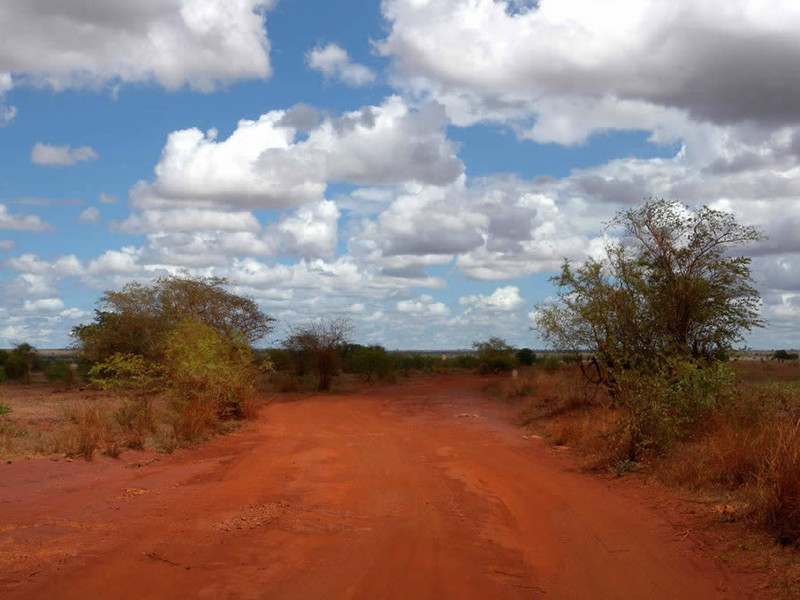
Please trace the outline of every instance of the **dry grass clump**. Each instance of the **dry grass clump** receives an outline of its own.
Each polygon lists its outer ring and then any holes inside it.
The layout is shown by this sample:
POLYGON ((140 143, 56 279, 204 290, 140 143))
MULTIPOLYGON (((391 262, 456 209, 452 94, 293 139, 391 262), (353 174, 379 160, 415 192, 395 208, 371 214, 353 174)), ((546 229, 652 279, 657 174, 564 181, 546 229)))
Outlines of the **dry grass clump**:
POLYGON ((22 427, 11 420, 0 417, 0 456, 11 456, 15 455, 17 448, 24 443, 31 434, 28 430, 22 427))
POLYGON ((81 457, 88 461, 92 460, 98 450, 111 457, 117 457, 121 452, 121 447, 114 431, 112 413, 109 408, 97 402, 87 401, 78 401, 67 406, 66 413, 70 423, 60 431, 56 438, 56 449, 71 457, 81 457))
POLYGON ((616 424, 613 412, 600 406, 585 406, 570 413, 563 413, 539 422, 536 427, 553 445, 570 447, 577 453, 582 468, 592 471, 602 471, 614 467, 620 460, 619 453, 610 441, 616 430, 616 424))
POLYGON ((137 395, 125 399, 113 415, 116 424, 120 430, 124 446, 131 449, 143 449, 149 435, 157 432, 157 422, 152 398, 147 395, 137 395))
POLYGON ((172 428, 174 436, 179 442, 190 443, 206 440, 214 434, 220 432, 221 423, 214 403, 204 398, 196 397, 186 401, 172 401, 172 411, 167 415, 167 421, 172 428))
POLYGON ((743 390, 733 405, 723 413, 715 415, 695 439, 679 447, 659 465, 656 474, 669 483, 697 489, 712 488, 738 494, 747 507, 744 511, 751 520, 774 533, 783 544, 798 544, 800 540, 800 386, 788 384, 772 384, 759 388, 743 390))
POLYGON ((522 425, 527 425, 535 421, 578 409, 604 404, 606 397, 594 386, 588 386, 577 367, 570 366, 556 369, 534 367, 518 371, 518 375, 504 380, 499 384, 497 392, 502 398, 514 401, 521 401, 520 421, 522 425))
POLYGON ((765 445, 758 459, 758 469, 745 491, 750 501, 753 516, 776 534, 782 544, 797 544, 800 539, 800 423, 794 422, 778 422, 776 431, 769 444, 765 445))

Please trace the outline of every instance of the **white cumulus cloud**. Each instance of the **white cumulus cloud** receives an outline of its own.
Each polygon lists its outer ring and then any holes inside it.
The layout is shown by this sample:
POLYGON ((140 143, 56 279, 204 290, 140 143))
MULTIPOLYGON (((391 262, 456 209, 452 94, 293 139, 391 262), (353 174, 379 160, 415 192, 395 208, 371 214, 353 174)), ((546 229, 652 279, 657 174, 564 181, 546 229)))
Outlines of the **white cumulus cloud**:
POLYGON ((375 80, 375 74, 366 66, 352 62, 347 52, 337 44, 330 43, 324 46, 318 46, 307 52, 306 59, 309 67, 320 72, 328 79, 338 78, 345 83, 354 86, 363 86, 375 80))
POLYGON ((190 231, 206 230, 259 232, 261 225, 252 213, 248 212, 210 210, 187 208, 165 210, 152 209, 143 211, 139 214, 133 214, 116 227, 124 233, 142 234, 147 233, 190 231))
POLYGON ((491 295, 472 295, 459 298, 459 304, 475 308, 480 310, 501 311, 512 311, 522 306, 524 302, 519 293, 519 288, 515 286, 498 287, 491 295))
POLYGON ((108 204, 112 204, 118 202, 118 198, 115 196, 103 193, 100 193, 98 198, 100 203, 108 204))
POLYGON ((59 298, 42 298, 35 300, 25 300, 23 306, 24 311, 37 313, 48 312, 50 313, 63 311, 64 307, 64 302, 59 298))
POLYGON ((0 229, 8 229, 15 230, 30 231, 39 233, 51 230, 53 229, 52 225, 41 220, 40 216, 34 215, 29 215, 18 213, 9 213, 7 208, 4 204, 0 204, 0 229))
POLYGON ((446 116, 438 105, 426 105, 415 111, 409 109, 399 97, 391 96, 378 106, 368 106, 335 118, 327 118, 312 128, 305 139, 299 139, 293 111, 272 111, 255 120, 242 120, 235 131, 225 140, 217 140, 217 131, 203 132, 195 128, 170 133, 152 183, 140 182, 130 191, 134 206, 141 208, 164 208, 190 205, 194 207, 256 207, 274 209, 292 208, 322 198, 328 182, 337 181, 359 184, 387 185, 412 180, 441 184, 454 180, 463 172, 463 165, 456 155, 456 148, 445 136, 446 116))
POLYGON ((71 166, 81 162, 86 162, 96 160, 100 157, 91 147, 87 146, 72 148, 68 145, 64 145, 58 146, 37 142, 34 146, 31 153, 31 161, 35 164, 41 165, 62 166, 71 166))
POLYGON ((43 2, 27 0, 4 0, 0 5, 0 71, 12 71, 22 81, 50 86, 57 90, 75 86, 96 86, 108 83, 154 81, 169 89, 175 89, 187 84, 194 88, 206 91, 236 80, 268 77, 271 72, 269 58, 270 44, 267 37, 264 15, 274 4, 274 0, 141 0, 134 2, 96 2, 89 0, 73 0, 69 2, 43 2))
POLYGON ((95 207, 88 207, 81 212, 77 220, 82 223, 95 224, 100 223, 101 217, 99 210, 95 207))
POLYGON ((529 122, 527 135, 538 141, 580 142, 594 131, 605 129, 655 129, 681 115, 694 121, 727 124, 752 122, 770 126, 800 122, 800 6, 788 0, 772 2, 731 2, 727 0, 679 0, 667 3, 656 0, 541 0, 520 10, 517 4, 504 0, 387 0, 380 5, 390 28, 386 39, 379 43, 380 52, 394 60, 396 83, 412 96, 437 100, 447 106, 449 116, 461 126, 485 120, 529 122))
POLYGON ((407 313, 419 317, 445 317, 449 315, 450 311, 444 303, 435 301, 433 297, 427 294, 423 294, 416 298, 396 302, 396 309, 402 313, 407 313))

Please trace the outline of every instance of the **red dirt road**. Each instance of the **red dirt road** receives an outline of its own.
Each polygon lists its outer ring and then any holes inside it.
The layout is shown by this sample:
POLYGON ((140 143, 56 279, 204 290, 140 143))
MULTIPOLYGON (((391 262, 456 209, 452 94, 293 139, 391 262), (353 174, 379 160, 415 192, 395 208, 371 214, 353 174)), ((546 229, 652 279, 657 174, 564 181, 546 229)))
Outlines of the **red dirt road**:
POLYGON ((39 460, 0 465, 0 596, 10 598, 283 598, 513 599, 517 598, 578 599, 674 599, 755 598, 750 577, 721 568, 698 544, 665 519, 659 507, 642 496, 642 489, 575 472, 567 459, 510 425, 502 408, 482 397, 478 378, 453 376, 428 378, 348 396, 320 396, 268 405, 252 427, 198 449, 176 452, 172 457, 128 452, 119 460, 102 459, 92 463, 39 460))

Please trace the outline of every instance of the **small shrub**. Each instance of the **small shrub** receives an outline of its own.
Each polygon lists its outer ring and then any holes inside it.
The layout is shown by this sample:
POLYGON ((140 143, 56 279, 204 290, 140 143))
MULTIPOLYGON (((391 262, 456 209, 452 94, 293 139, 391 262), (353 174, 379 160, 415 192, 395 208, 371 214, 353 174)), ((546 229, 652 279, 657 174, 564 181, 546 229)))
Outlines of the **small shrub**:
POLYGON ((147 396, 136 398, 131 398, 124 400, 122 405, 114 412, 114 419, 122 432, 123 442, 126 447, 134 449, 142 449, 149 434, 156 431, 156 421, 151 398, 147 396))
POLYGON ((43 360, 37 353, 35 348, 28 343, 18 344, 11 352, 4 352, 0 358, 4 367, 6 378, 24 383, 30 383, 31 379, 31 372, 36 371, 41 371, 43 368, 43 360))
POLYGON ((212 435, 221 431, 221 422, 216 407, 213 402, 199 397, 187 398, 173 397, 171 405, 173 411, 168 420, 172 426, 175 438, 179 441, 191 443, 207 439, 212 435))
POLYGON ((473 354, 459 354, 448 359, 448 366, 451 366, 462 369, 477 369, 479 362, 478 357, 473 354))
POLYGON ((30 368, 28 359, 24 356, 15 352, 12 352, 6 362, 5 367, 5 373, 8 379, 19 382, 28 383, 30 382, 30 368))
POLYGON ((516 356, 517 362, 520 366, 530 366, 534 365, 537 361, 537 356, 534 351, 529 348, 522 348, 516 352, 516 356))
POLYGON ((1 421, 7 417, 12 411, 11 407, 3 403, 0 403, 0 421, 1 421))
POLYGON ((103 454, 111 458, 118 458, 123 451, 123 447, 115 436, 110 436, 105 439, 103 449, 103 454))
POLYGON ((733 391, 734 378, 731 370, 721 363, 715 362, 703 367, 684 361, 668 361, 657 370, 647 374, 637 371, 622 372, 618 378, 620 389, 617 404, 622 412, 616 444, 629 460, 638 461, 643 455, 660 453, 675 441, 683 438, 702 417, 708 415, 730 397, 733 391))
POLYGON ((290 334, 283 342, 284 348, 292 354, 298 366, 297 375, 302 376, 308 370, 316 370, 318 381, 317 387, 318 391, 330 391, 333 377, 338 374, 341 365, 342 353, 346 348, 348 335, 352 329, 352 324, 348 317, 344 316, 319 319, 290 329, 290 334))
POLYGON ((155 444, 158 451, 171 454, 179 447, 179 441, 175 436, 162 433, 155 437, 155 444))
POLYGON ((618 461, 613 465, 609 467, 609 472, 614 473, 617 477, 621 477, 638 469, 640 464, 636 462, 629 459, 622 459, 618 461))
POLYGON ((66 410, 71 423, 61 432, 58 446, 68 457, 82 457, 87 461, 91 461, 99 447, 104 444, 106 448, 113 444, 113 432, 108 413, 98 403, 90 402, 80 402, 70 405, 66 410))
POLYGON ((514 350, 503 340, 497 337, 493 337, 484 342, 476 342, 472 344, 477 353, 478 369, 481 374, 494 374, 511 371, 517 365, 517 361, 514 350))

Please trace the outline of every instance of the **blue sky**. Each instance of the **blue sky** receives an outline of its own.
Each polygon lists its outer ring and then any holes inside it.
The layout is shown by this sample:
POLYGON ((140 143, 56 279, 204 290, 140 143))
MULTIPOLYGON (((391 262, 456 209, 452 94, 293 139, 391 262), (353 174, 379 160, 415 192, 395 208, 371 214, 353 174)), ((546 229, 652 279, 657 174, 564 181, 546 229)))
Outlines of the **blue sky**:
POLYGON ((266 344, 278 343, 286 327, 312 317, 348 312, 355 323, 354 340, 397 348, 458 348, 496 334, 519 346, 539 346, 532 324, 533 307, 555 293, 548 280, 565 257, 578 262, 603 251, 603 221, 652 195, 725 210, 769 233, 770 240, 748 249, 769 325, 746 340, 754 348, 796 347, 800 307, 800 115, 800 9, 788 1, 764 6, 747 2, 624 0, 403 0, 328 2, 314 0, 145 0, 117 3, 8 0, 0 8, 0 347, 27 341, 41 348, 66 346, 72 326, 89 321, 102 291, 180 271, 228 277, 237 291, 252 296, 280 324, 266 344))

